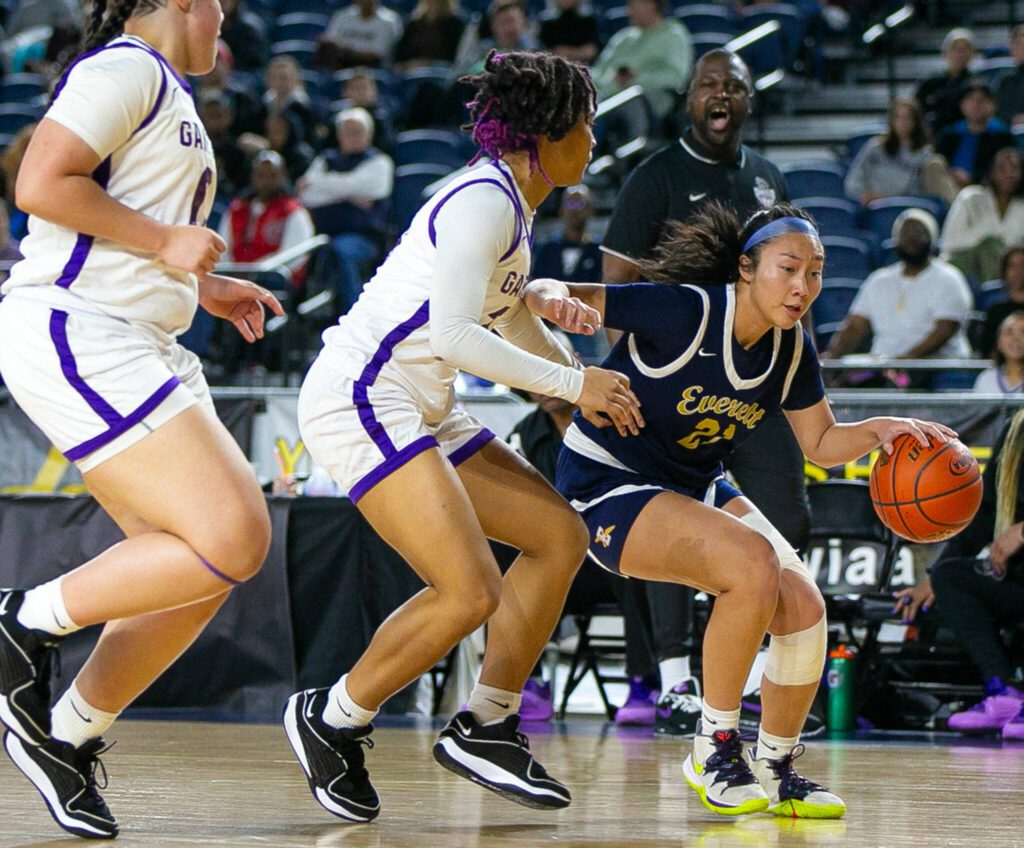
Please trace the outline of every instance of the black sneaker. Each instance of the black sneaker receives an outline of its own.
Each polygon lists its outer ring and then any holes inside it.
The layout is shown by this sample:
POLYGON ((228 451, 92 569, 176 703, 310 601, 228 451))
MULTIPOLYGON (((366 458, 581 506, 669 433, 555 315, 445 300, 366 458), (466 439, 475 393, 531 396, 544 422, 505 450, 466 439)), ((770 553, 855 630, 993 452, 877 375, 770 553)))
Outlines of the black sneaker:
POLYGON ((702 711, 700 686, 697 680, 691 677, 675 686, 659 699, 655 712, 655 734, 673 737, 689 737, 694 735, 702 711))
MULTIPOLYGON (((739 724, 740 731, 744 734, 756 734, 760 727, 762 712, 760 688, 742 697, 739 724)), ((819 735, 825 731, 825 721, 813 712, 809 712, 800 735, 805 738, 819 735)))
POLYGON ((15 734, 8 731, 3 738, 4 747, 11 759, 39 791, 56 823, 66 831, 80 837, 95 839, 111 839, 118 835, 119 829, 116 821, 97 790, 96 770, 102 771, 104 783, 101 788, 106 789, 106 771, 98 756, 108 748, 102 738, 90 740, 77 749, 69 744, 53 738, 39 746, 27 744, 15 734))
POLYGON ((25 598, 25 590, 0 590, 0 721, 30 745, 40 745, 50 739, 50 665, 57 657, 56 647, 61 638, 44 632, 27 628, 18 622, 17 614, 25 598))
POLYGON ((548 775, 545 769, 532 756, 526 736, 518 731, 520 717, 512 714, 496 725, 480 725, 469 710, 455 715, 441 732, 433 748, 434 759, 447 769, 517 803, 536 809, 561 809, 571 804, 571 794, 565 786, 548 775))
POLYGON ((334 815, 352 822, 367 822, 376 818, 380 810, 379 796, 370 781, 365 765, 365 748, 373 748, 373 742, 369 738, 373 725, 357 729, 335 728, 323 721, 322 716, 329 694, 329 688, 305 690, 292 696, 285 705, 283 720, 288 739, 305 773, 311 790, 318 803, 334 815))

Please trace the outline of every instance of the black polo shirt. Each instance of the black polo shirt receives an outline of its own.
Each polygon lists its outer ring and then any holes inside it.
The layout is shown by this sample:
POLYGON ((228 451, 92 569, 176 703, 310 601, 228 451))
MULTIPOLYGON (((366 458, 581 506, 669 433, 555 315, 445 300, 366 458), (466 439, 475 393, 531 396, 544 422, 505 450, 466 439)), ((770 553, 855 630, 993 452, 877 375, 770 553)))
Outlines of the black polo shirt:
POLYGON ((601 249, 629 260, 641 259, 649 255, 659 239, 668 220, 685 220, 704 203, 715 199, 728 204, 743 218, 760 208, 788 199, 785 181, 776 166, 743 144, 732 162, 717 160, 687 131, 682 138, 650 156, 635 168, 621 188, 601 249))

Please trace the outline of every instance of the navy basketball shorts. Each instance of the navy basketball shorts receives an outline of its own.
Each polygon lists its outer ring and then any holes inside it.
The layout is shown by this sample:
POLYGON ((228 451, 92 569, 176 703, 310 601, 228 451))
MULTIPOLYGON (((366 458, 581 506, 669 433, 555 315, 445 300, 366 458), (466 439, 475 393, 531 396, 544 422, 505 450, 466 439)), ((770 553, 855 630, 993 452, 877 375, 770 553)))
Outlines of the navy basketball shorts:
POLYGON ((721 475, 702 487, 681 486, 646 479, 628 470, 615 468, 589 459, 567 448, 562 448, 557 467, 556 488, 580 514, 588 528, 590 537, 588 556, 601 567, 621 576, 620 563, 623 549, 633 525, 645 506, 655 497, 663 492, 673 492, 699 501, 718 509, 743 494, 721 475))

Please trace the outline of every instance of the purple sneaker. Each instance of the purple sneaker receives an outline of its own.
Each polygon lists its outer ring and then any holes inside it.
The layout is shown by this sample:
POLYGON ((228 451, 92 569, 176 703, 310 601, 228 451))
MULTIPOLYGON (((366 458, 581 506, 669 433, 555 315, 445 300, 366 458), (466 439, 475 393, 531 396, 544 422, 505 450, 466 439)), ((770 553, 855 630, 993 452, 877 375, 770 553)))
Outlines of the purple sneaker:
POLYGON ((540 683, 536 678, 530 678, 524 686, 519 714, 523 721, 549 721, 553 715, 553 700, 550 683, 540 683))
POLYGON ((948 721, 949 729, 966 733, 974 733, 997 732, 1003 729, 1005 725, 1015 719, 1024 707, 1024 694, 1007 685, 1000 693, 990 695, 969 709, 951 715, 948 721))
POLYGON ((1002 738, 1005 740, 1024 741, 1024 700, 1022 700, 1020 709, 1016 716, 1002 726, 1002 738))
POLYGON ((659 692, 646 685, 642 677, 631 677, 628 697, 625 703, 617 709, 615 716, 615 724, 619 726, 653 726, 655 719, 655 713, 659 692))

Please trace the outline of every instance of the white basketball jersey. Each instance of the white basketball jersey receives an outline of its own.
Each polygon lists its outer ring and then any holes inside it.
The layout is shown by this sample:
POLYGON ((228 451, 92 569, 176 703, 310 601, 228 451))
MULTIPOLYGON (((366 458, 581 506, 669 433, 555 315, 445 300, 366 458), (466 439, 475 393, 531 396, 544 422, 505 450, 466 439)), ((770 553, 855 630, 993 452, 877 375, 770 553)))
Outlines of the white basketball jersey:
MULTIPOLYGON (((196 111, 189 87, 164 58, 144 41, 133 36, 121 36, 76 60, 68 70, 45 117, 61 124, 87 143, 102 160, 92 176, 115 200, 167 225, 204 225, 215 197, 216 167, 212 146, 196 111)), ((29 235, 20 243, 24 259, 15 266, 2 292, 18 292, 68 309, 79 298, 106 313, 173 337, 188 329, 199 301, 196 276, 166 266, 152 255, 133 250, 121 244, 75 232, 33 216, 29 220, 29 235)))
POLYGON ((483 309, 477 320, 484 327, 498 329, 517 310, 525 309, 520 294, 527 281, 531 257, 532 213, 507 165, 497 161, 475 168, 452 180, 418 211, 407 230, 367 285, 353 308, 324 334, 325 352, 334 366, 356 381, 382 372, 406 386, 419 398, 430 418, 442 415, 454 403, 451 388, 458 369, 434 355, 430 344, 429 309, 437 250, 435 220, 443 205, 457 193, 465 192, 464 199, 471 202, 474 197, 492 200, 496 192, 508 199, 505 204, 483 203, 487 215, 495 218, 486 222, 486 229, 500 240, 504 250, 488 282, 483 309), (495 216, 494 208, 502 209, 500 217, 495 216))

